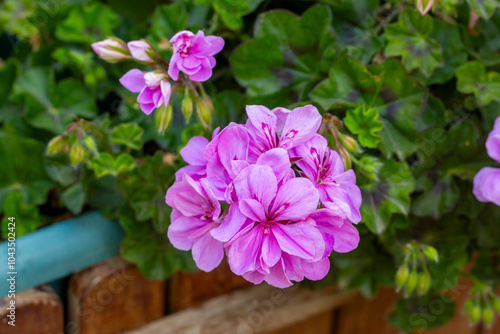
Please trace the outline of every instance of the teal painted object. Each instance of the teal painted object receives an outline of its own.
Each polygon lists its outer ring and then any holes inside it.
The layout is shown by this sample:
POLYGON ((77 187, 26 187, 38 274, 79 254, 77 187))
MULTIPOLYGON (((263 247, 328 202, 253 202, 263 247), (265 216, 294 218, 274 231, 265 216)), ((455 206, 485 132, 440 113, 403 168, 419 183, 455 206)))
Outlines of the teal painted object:
MULTIPOLYGON (((106 219, 98 212, 93 212, 52 225, 16 239, 16 258, 15 262, 16 268, 16 293, 29 288, 58 279, 119 254, 120 246, 125 234, 119 223, 106 219)), ((9 291, 8 272, 12 272, 8 266, 8 246, 6 241, 0 244, 0 298, 6 296, 9 291)))

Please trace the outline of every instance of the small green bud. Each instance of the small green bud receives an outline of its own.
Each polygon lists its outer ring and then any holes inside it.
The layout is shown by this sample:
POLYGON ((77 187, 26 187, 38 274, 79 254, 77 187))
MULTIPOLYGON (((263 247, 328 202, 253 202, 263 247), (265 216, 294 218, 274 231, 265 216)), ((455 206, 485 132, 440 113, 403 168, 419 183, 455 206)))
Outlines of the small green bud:
POLYGON ((405 296, 409 296, 413 292, 417 285, 418 280, 418 276, 416 270, 413 270, 409 275, 408 279, 406 283, 405 290, 405 296))
POLYGON ((349 151, 355 153, 361 152, 360 146, 354 138, 350 136, 341 134, 339 132, 338 137, 342 145, 349 151))
POLYGON ((89 136, 85 136, 87 137, 84 137, 84 142, 87 147, 92 153, 96 154, 98 153, 97 146, 93 138, 89 136))
POLYGON ((431 278, 428 272, 424 270, 419 273, 418 278, 417 290, 419 295, 424 295, 429 291, 431 283, 431 278))
POLYGON ((345 171, 351 169, 352 165, 352 161, 349 152, 342 146, 338 148, 338 152, 344 164, 345 171))
POLYGON ((61 136, 56 136, 50 140, 47 146, 47 154, 50 155, 55 155, 63 151, 64 150, 65 142, 65 138, 61 136))
POLYGON ((160 134, 163 134, 167 128, 168 128, 172 121, 173 117, 173 107, 170 105, 165 106, 165 105, 160 106, 155 112, 155 120, 157 129, 160 134))
POLYGON ((87 152, 84 146, 78 143, 75 143, 71 148, 69 156, 72 165, 76 166, 82 162, 87 158, 87 152))
POLYGON ((492 297, 492 305, 495 311, 499 313, 500 313, 500 298, 494 295, 492 297))
POLYGON ((409 273, 409 269, 407 264, 406 263, 402 265, 401 265, 398 270, 396 274, 396 278, 397 290, 399 291, 404 285, 408 279, 409 273))
POLYGON ((187 87, 185 93, 182 103, 181 107, 181 111, 186 121, 186 123, 190 121, 193 111, 193 103, 187 87))
POLYGON ((423 252, 426 258, 432 261, 437 262, 439 261, 439 257, 438 252, 434 247, 428 245, 424 247, 423 252))
POLYGON ((476 301, 474 301, 469 310, 469 318, 471 322, 472 323, 476 323, 480 320, 481 316, 481 308, 478 302, 476 301))
POLYGON ((207 128, 210 128, 212 122, 213 106, 211 101, 209 97, 207 96, 201 98, 197 98, 196 103, 196 107, 198 118, 203 125, 207 128))
POLYGON ((493 309, 490 302, 486 302, 483 309, 482 310, 482 321, 487 325, 491 325, 494 319, 494 316, 493 309))

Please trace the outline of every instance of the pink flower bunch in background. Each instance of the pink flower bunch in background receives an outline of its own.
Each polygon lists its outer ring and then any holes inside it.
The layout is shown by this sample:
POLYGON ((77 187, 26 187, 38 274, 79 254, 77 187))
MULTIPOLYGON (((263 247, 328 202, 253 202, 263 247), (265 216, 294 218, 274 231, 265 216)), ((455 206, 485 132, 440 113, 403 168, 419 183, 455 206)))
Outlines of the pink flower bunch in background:
MULTIPOLYGON (((491 202, 499 206, 500 206, 500 168, 484 167, 475 175, 474 182, 473 193, 478 200, 482 202, 491 202)), ((490 133, 487 139, 486 144, 488 155, 493 159, 500 163, 500 117, 496 119, 493 130, 490 133)))
POLYGON ((332 251, 347 252, 356 248, 359 241, 358 230, 352 225, 360 221, 361 193, 357 185, 353 170, 344 171, 344 165, 338 153, 328 148, 326 139, 317 133, 323 119, 317 109, 310 105, 290 110, 279 108, 272 110, 256 105, 247 107, 248 120, 245 125, 232 123, 221 131, 215 129, 211 142, 202 137, 193 137, 180 152, 188 165, 178 170, 175 182, 166 194, 166 203, 173 208, 168 236, 172 244, 178 249, 191 251, 197 266, 204 271, 211 271, 221 263, 225 254, 233 272, 256 284, 265 281, 277 287, 284 288, 304 279, 320 280, 328 273, 330 266, 329 257, 332 251))
POLYGON ((224 41, 221 37, 204 35, 203 31, 199 31, 196 35, 189 31, 180 31, 171 38, 170 42, 173 46, 173 55, 168 63, 162 59, 150 43, 145 40, 139 40, 126 43, 117 38, 111 38, 92 44, 93 49, 99 57, 111 63, 126 60, 134 60, 142 64, 150 65, 155 71, 144 72, 138 69, 133 69, 129 71, 120 79, 120 83, 131 92, 139 94, 137 100, 143 112, 149 115, 154 109, 168 105, 172 89, 170 80, 179 81, 179 72, 185 73, 191 81, 200 82, 208 80, 211 76, 216 63, 214 55, 220 52, 224 45, 224 41))

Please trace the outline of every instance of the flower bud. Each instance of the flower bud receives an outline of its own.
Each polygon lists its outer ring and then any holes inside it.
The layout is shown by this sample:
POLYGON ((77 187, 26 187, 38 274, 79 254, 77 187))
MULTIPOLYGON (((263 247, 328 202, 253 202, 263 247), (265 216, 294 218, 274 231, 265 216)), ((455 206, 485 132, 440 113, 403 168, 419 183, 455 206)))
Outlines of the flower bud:
POLYGON ((160 134, 163 134, 165 131, 169 126, 172 121, 173 117, 173 107, 170 105, 161 105, 155 112, 155 120, 157 129, 160 134))
POLYGON ((478 302, 476 301, 475 300, 471 306, 470 305, 469 312, 469 318, 472 324, 473 323, 477 323, 481 317, 481 308, 478 302))
POLYGON ((77 143, 74 143, 72 147, 69 154, 71 165, 76 166, 85 160, 87 156, 87 152, 85 148, 81 144, 77 143))
POLYGON ((408 279, 409 273, 409 269, 407 264, 406 263, 399 267, 399 268, 396 274, 396 278, 397 290, 399 291, 404 285, 408 279))
POLYGON ((500 313, 500 298, 496 297, 498 296, 493 295, 492 298, 492 303, 493 307, 496 312, 500 313))
POLYGON ((196 103, 196 107, 198 118, 203 125, 207 128, 210 128, 212 120, 213 108, 212 102, 208 96, 205 96, 201 98, 197 98, 196 103))
POLYGON ((424 270, 419 273, 418 277, 417 290, 419 295, 424 295, 429 291, 431 283, 431 278, 428 272, 424 270))
POLYGON ((339 139, 341 144, 349 151, 354 153, 358 153, 361 152, 360 146, 354 138, 350 136, 341 134, 339 132, 338 137, 339 139))
POLYGON ((52 138, 48 144, 47 147, 47 154, 50 155, 55 155, 63 151, 65 145, 65 141, 64 137, 60 136, 55 136, 57 137, 52 138))
POLYGON ((95 142, 92 137, 88 136, 87 136, 85 137, 84 138, 84 142, 87 147, 92 153, 96 154, 98 153, 97 146, 95 142))
POLYGON ((181 110, 184 117, 186 121, 186 123, 190 121, 193 111, 193 103, 187 87, 185 93, 182 103, 181 110))
POLYGON ((482 320, 487 326, 491 325, 494 319, 494 316, 493 309, 490 302, 486 302, 482 310, 482 320))
POLYGON ((349 152, 342 146, 338 148, 338 151, 339 155, 344 163, 344 167, 346 171, 347 170, 351 169, 352 165, 352 161, 349 152))
POLYGON ((409 296, 414 290, 416 288, 418 280, 418 276, 416 270, 411 270, 413 271, 409 274, 408 279, 406 283, 405 290, 405 296, 409 296))
POLYGON ((144 63, 150 64, 154 64, 158 62, 156 54, 153 47, 146 40, 142 39, 140 40, 132 41, 127 43, 127 45, 131 55, 134 59, 144 63))
POLYGON ((438 251, 433 247, 428 245, 424 247, 423 252, 426 258, 432 261, 437 262, 439 261, 438 251))
POLYGON ((94 43, 92 44, 92 48, 97 55, 102 59, 110 63, 115 63, 123 60, 130 59, 130 53, 126 44, 121 40, 117 38, 108 38, 108 39, 94 43))

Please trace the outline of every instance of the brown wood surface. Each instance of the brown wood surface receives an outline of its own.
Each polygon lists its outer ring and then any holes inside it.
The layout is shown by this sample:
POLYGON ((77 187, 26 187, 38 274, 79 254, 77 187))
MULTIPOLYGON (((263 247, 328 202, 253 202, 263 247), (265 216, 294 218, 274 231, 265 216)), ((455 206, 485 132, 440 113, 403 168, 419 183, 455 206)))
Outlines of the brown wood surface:
POLYGON ((210 272, 199 271, 194 273, 187 273, 181 272, 177 273, 171 278, 169 290, 170 312, 176 312, 197 305, 212 298, 237 289, 248 286, 252 284, 247 281, 242 277, 232 273, 226 260, 224 259, 219 267, 210 272))
POLYGON ((0 299, 0 333, 5 334, 60 334, 64 333, 63 307, 60 299, 50 286, 44 285, 39 287, 26 290, 16 294, 15 303, 16 307, 15 314, 15 327, 9 325, 7 315, 7 308, 11 300, 7 297, 0 299))
MULTIPOLYGON (((332 290, 312 290, 296 286, 286 289, 279 289, 263 284, 228 293, 205 302, 197 307, 193 307, 170 315, 127 333, 132 334, 182 334, 186 333, 215 334, 235 333, 239 334, 262 333, 271 333, 291 327, 295 324, 299 324, 330 311, 351 299, 356 294, 352 292, 339 292, 332 290)), ((310 333, 307 330, 301 333, 310 333)))
POLYGON ((69 321, 66 328, 68 334, 105 334, 120 333, 126 330, 132 329, 164 316, 165 302, 164 304, 165 286, 164 281, 156 281, 145 278, 135 266, 120 258, 113 258, 81 271, 71 277, 68 294, 68 313, 69 321))
POLYGON ((390 324, 387 320, 388 315, 392 313, 395 308, 395 302, 398 296, 393 289, 384 287, 379 289, 378 293, 373 299, 369 300, 359 295, 351 302, 343 306, 337 310, 335 321, 336 334, 396 334, 400 333, 395 327, 390 324))
POLYGON ((267 334, 327 334, 331 334, 333 329, 332 327, 333 323, 333 312, 329 310, 329 311, 323 313, 312 317, 304 321, 296 323, 280 330, 278 330, 266 333, 267 334))

